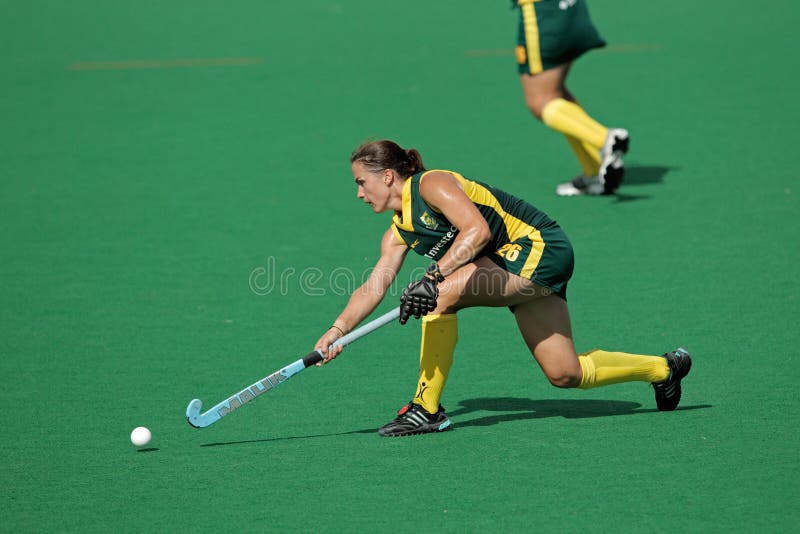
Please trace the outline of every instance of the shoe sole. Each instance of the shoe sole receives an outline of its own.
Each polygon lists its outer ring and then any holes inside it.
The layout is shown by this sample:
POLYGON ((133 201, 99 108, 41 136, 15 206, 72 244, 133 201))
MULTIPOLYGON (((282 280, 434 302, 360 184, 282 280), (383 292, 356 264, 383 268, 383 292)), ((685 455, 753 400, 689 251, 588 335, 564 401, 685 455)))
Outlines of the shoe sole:
POLYGON ((415 429, 410 431, 398 433, 385 434, 378 432, 382 437, 403 437, 422 434, 442 432, 450 430, 452 428, 450 419, 441 423, 437 427, 421 428, 415 429))
POLYGON ((621 159, 615 159, 609 166, 605 168, 604 174, 603 191, 603 195, 609 195, 615 193, 622 183, 623 182, 625 173, 624 164, 621 159))
POLYGON ((603 190, 599 189, 602 185, 596 182, 590 184, 585 187, 581 188, 574 185, 575 179, 574 181, 559 184, 556 189, 556 194, 563 197, 578 196, 595 196, 603 194, 603 190))

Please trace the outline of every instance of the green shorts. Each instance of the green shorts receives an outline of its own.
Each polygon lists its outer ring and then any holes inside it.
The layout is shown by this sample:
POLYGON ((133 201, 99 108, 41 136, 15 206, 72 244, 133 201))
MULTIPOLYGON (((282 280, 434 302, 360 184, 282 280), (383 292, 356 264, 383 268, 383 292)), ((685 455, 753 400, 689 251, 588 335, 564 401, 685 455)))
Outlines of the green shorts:
POLYGON ((574 60, 589 50, 607 45, 592 23, 585 0, 519 0, 520 20, 518 42, 516 53, 520 74, 536 74, 574 60))
POLYGON ((561 227, 556 224, 550 227, 539 229, 536 235, 522 237, 510 243, 505 244, 498 250, 487 256, 497 265, 509 272, 531 280, 538 285, 566 300, 568 282, 572 275, 574 266, 574 256, 571 244, 561 227))

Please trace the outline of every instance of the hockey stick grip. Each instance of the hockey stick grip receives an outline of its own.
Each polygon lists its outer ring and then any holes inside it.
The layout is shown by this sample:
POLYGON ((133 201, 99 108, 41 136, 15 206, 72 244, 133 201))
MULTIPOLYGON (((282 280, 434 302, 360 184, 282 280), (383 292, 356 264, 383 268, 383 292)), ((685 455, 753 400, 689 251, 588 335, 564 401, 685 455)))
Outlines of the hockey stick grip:
POLYGON ((320 362, 323 360, 323 356, 319 351, 315 350, 310 353, 302 358, 303 363, 305 367, 308 367, 315 364, 320 362))

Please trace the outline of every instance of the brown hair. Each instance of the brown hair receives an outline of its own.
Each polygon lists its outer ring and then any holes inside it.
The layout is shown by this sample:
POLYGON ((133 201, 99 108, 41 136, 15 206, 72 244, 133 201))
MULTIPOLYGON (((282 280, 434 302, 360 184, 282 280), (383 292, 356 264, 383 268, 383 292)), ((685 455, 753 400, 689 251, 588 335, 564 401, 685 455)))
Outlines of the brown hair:
POLYGON ((404 149, 391 140, 381 140, 364 142, 352 152, 350 159, 351 163, 359 161, 371 172, 379 172, 385 169, 392 169, 405 178, 426 170, 419 153, 415 148, 404 149))

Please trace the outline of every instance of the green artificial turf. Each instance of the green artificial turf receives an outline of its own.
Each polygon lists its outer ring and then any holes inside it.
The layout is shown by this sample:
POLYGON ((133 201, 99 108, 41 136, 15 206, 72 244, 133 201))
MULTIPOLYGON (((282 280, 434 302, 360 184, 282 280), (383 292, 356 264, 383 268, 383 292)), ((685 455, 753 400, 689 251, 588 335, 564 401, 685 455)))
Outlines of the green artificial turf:
MULTIPOLYGON (((255 2, 3 2, 0 55, 0 372, 5 386, 0 390, 0 530, 11 532, 652 532, 791 532, 798 525, 798 401, 793 369, 797 348, 798 185, 796 159, 798 111, 793 65, 798 7, 788 1, 738 10, 728 2, 592 2, 590 12, 610 46, 578 60, 569 87, 597 120, 632 132, 627 181, 615 197, 558 198, 554 186, 579 171, 565 140, 532 119, 522 101, 513 53, 518 21, 506 2, 255 2), (695 359, 677 412, 658 413, 649 387, 639 382, 586 391, 554 389, 533 363, 507 310, 466 310, 460 315, 460 342, 443 401, 454 423, 453 432, 400 439, 381 439, 375 432, 415 392, 419 324, 388 326, 355 344, 332 365, 308 370, 213 426, 199 431, 186 425, 184 407, 196 396, 209 406, 307 353, 347 300, 342 291, 374 264, 389 215, 376 216, 356 199, 347 157, 359 141, 387 136, 420 150, 429 168, 451 168, 528 199, 560 222, 573 241, 577 262, 569 300, 577 347, 657 354, 685 344, 695 359), (138 452, 127 437, 140 424, 153 430, 151 446, 138 452), (268 268, 277 277, 271 292, 258 275, 268 268)), ((399 276, 404 281, 425 262, 414 256, 399 276)), ((379 311, 394 307, 399 285, 379 311)))

